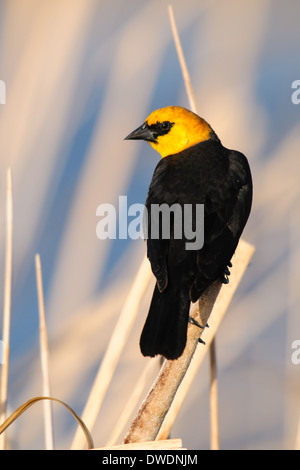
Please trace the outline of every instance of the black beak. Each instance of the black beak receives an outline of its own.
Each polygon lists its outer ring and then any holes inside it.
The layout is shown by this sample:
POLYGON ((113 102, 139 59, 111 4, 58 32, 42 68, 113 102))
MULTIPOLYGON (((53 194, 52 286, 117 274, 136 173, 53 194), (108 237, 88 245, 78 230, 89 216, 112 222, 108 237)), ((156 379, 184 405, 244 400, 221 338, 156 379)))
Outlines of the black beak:
POLYGON ((148 126, 146 122, 139 127, 128 135, 124 140, 144 140, 148 142, 156 142, 156 140, 151 130, 148 126))

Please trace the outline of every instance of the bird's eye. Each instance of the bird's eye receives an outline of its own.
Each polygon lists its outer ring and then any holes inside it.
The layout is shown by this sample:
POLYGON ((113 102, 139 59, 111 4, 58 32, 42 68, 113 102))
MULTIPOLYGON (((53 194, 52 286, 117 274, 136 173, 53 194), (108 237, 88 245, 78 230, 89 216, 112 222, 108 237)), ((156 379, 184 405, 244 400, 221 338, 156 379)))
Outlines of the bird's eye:
POLYGON ((170 128, 170 123, 169 121, 165 121, 161 123, 161 128, 164 130, 169 130, 170 128))

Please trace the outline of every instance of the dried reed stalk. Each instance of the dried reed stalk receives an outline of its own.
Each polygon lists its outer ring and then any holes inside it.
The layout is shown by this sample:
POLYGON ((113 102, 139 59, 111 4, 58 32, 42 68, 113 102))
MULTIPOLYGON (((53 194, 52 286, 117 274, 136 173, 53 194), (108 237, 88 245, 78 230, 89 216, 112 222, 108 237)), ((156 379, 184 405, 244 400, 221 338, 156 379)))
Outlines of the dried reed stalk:
POLYGON ((180 64, 184 82, 188 97, 191 109, 193 112, 197 113, 197 108, 195 94, 192 85, 188 69, 186 63, 181 44, 175 19, 173 8, 171 5, 168 5, 169 16, 174 40, 180 64))
MULTIPOLYGON (((43 287, 42 272, 40 255, 36 254, 35 258, 36 274, 37 290, 39 310, 39 322, 40 344, 40 350, 43 386, 43 396, 51 396, 50 389, 49 360, 49 354, 48 337, 45 316, 45 311, 43 287)), ((46 450, 53 450, 54 446, 54 438, 52 414, 52 402, 48 400, 43 403, 44 409, 44 419, 45 441, 46 450)))
MULTIPOLYGON (((211 427, 211 448, 217 450, 219 447, 219 438, 218 434, 219 430, 218 423, 218 405, 217 382, 215 363, 215 338, 211 345, 209 353, 210 355, 210 369, 211 379, 210 384, 211 388, 210 393, 210 409, 211 417, 210 415, 211 427)), ((171 27, 176 48, 185 86, 189 101, 191 110, 198 114, 197 104, 188 69, 186 63, 180 40, 176 23, 173 9, 170 4, 168 7, 171 27)))
MULTIPOLYGON (((171 418, 159 434, 159 430, 170 408, 176 393, 187 372, 199 340, 202 335, 202 330, 190 323, 188 327, 186 348, 179 359, 172 361, 165 361, 159 375, 140 408, 137 415, 124 439, 124 443, 146 441, 168 438, 171 427, 176 417, 183 399, 195 374, 195 366, 192 370, 193 374, 188 376, 180 395, 180 402, 174 400, 171 418)), ((209 340, 210 344, 223 317, 234 293, 251 258, 254 250, 252 246, 241 240, 234 255, 230 283, 221 290, 222 284, 218 281, 212 284, 201 297, 198 302, 191 305, 190 314, 199 324, 206 324, 210 317, 210 328, 205 330, 205 341, 209 340), (214 314, 210 316, 220 290, 222 294, 218 299, 218 309, 214 308, 214 314)), ((206 352, 207 348, 201 345, 198 349, 206 352)), ((197 370, 199 364, 195 364, 197 370)))
POLYGON ((297 431, 295 443, 295 447, 294 450, 300 450, 300 415, 299 417, 297 431))
MULTIPOLYGON (((140 267, 127 298, 121 312, 105 354, 96 377, 82 416, 83 420, 90 429, 93 427, 99 412, 112 377, 119 360, 129 334, 131 330, 139 309, 139 305, 143 298, 152 276, 149 260, 145 257, 140 267)), ((71 449, 81 448, 84 442, 78 428, 74 437, 71 449)))
MULTIPOLYGON (((6 419, 7 411, 7 397, 8 383, 9 361, 10 333, 11 301, 12 271, 12 260, 13 238, 13 207, 12 180, 11 169, 7 169, 7 188, 6 211, 6 238, 5 273, 4 296, 3 327, 3 362, 1 370, 0 401, 0 423, 6 419)), ((0 436, 0 449, 5 450, 5 435, 0 436)))
POLYGON ((219 433, 218 410, 218 400, 217 379, 216 362, 216 358, 215 337, 211 343, 209 350, 210 350, 210 414, 211 436, 210 440, 211 444, 211 450, 219 450, 220 445, 219 444, 219 433))
POLYGON ((41 396, 37 396, 39 397, 34 397, 30 399, 23 404, 8 417, 5 422, 0 425, 0 435, 4 435, 4 431, 31 406, 36 403, 42 400, 48 400, 56 402, 64 406, 72 415, 78 423, 83 433, 87 443, 88 449, 94 448, 93 440, 91 435, 86 425, 85 424, 72 408, 62 401, 58 399, 51 397, 41 396))

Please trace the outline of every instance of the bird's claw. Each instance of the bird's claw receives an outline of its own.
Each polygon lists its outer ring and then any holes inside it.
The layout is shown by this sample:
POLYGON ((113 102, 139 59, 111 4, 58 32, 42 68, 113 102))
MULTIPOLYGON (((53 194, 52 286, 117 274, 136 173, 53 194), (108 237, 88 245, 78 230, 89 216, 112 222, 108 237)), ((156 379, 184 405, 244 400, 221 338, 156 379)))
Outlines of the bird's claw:
POLYGON ((221 278, 221 282, 224 284, 228 284, 229 282, 229 278, 227 277, 231 274, 230 273, 229 267, 232 267, 232 263, 230 262, 229 262, 227 267, 225 269, 222 277, 221 278))
POLYGON ((229 276, 230 274, 230 272, 227 266, 224 271, 224 274, 229 276))
POLYGON ((227 284, 229 283, 229 279, 227 275, 226 274, 221 277, 221 281, 223 284, 227 284))
POLYGON ((193 317, 189 316, 189 321, 188 319, 189 323, 190 323, 200 328, 200 329, 204 329, 204 327, 199 324, 193 317))

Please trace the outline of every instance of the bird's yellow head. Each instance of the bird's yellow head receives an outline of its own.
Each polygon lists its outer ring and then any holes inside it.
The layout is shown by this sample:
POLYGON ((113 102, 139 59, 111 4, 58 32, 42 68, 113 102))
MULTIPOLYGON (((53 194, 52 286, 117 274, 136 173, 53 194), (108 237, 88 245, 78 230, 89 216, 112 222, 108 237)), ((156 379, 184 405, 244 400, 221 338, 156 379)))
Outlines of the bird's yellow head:
POLYGON ((126 137, 127 141, 131 139, 148 141, 154 149, 158 151, 163 157, 181 152, 183 150, 208 139, 215 135, 209 124, 203 119, 194 113, 184 108, 175 106, 164 107, 151 113, 142 125, 126 137))

